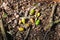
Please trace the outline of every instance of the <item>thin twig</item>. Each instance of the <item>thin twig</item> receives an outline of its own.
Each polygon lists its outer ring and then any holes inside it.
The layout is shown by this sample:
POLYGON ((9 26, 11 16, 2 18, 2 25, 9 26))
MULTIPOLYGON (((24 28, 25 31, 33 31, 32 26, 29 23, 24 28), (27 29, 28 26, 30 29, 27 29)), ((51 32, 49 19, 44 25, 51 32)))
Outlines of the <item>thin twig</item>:
POLYGON ((25 40, 26 40, 29 34, 30 30, 30 28, 29 28, 24 39, 25 40))
POLYGON ((52 11, 50 17, 50 22, 49 20, 50 23, 43 29, 46 30, 47 30, 44 36, 44 39, 42 40, 45 40, 46 37, 48 32, 49 32, 54 23, 53 20, 53 15, 54 15, 57 4, 55 3, 52 8, 52 11))
POLYGON ((3 40, 7 40, 7 38, 5 32, 2 21, 2 19, 0 19, 0 26, 3 37, 3 40))

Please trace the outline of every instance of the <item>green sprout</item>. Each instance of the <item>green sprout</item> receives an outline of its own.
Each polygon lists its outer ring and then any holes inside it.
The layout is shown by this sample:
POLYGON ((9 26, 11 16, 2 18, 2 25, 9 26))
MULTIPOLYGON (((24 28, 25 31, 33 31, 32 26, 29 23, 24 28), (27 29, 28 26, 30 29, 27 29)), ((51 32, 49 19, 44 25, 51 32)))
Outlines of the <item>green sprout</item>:
POLYGON ((22 18, 22 23, 25 24, 25 18, 22 18))
POLYGON ((31 9, 29 14, 32 15, 34 14, 35 10, 33 9, 31 9))
POLYGON ((38 25, 40 24, 40 20, 36 20, 35 24, 38 25))
POLYGON ((40 13, 37 13, 36 16, 39 17, 40 15, 40 13))

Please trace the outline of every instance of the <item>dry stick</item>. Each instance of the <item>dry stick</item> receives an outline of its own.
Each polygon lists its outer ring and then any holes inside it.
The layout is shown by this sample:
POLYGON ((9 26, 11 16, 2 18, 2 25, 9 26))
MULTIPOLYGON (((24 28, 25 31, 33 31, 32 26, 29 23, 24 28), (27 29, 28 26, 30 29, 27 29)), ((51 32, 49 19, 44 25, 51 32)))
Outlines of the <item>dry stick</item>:
POLYGON ((18 12, 18 1, 17 3, 17 14, 18 12))
MULTIPOLYGON (((57 20, 53 22, 55 24, 52 25, 52 24, 51 22, 50 26, 51 25, 54 26, 53 25, 56 24, 60 22, 60 18, 59 20, 57 20)), ((46 36, 49 31, 47 31, 45 36, 46 38, 46 36)))
POLYGON ((4 1, 0 0, 0 5, 3 3, 3 2, 4 1))
POLYGON ((50 22, 49 20, 50 23, 43 29, 46 30, 47 30, 51 28, 53 24, 53 17, 57 4, 55 3, 52 8, 52 11, 50 17, 50 22), (52 23, 52 24, 51 25, 51 23, 52 23))
MULTIPOLYGON (((57 20, 53 23, 56 24, 60 23, 60 19, 58 20, 57 20)), ((60 39, 58 34, 57 36, 57 40, 59 40, 60 39)))
POLYGON ((3 40, 7 40, 7 39, 4 29, 2 21, 2 19, 0 19, 0 26, 3 37, 3 40))
POLYGON ((54 21, 54 24, 56 24, 60 22, 60 18, 59 20, 54 21))
POLYGON ((48 32, 50 31, 51 27, 53 26, 54 22, 53 22, 53 16, 57 5, 56 3, 53 5, 53 7, 52 7, 52 12, 50 16, 50 21, 49 21, 50 23, 44 29, 46 31, 46 33, 45 32, 44 39, 43 40, 45 40, 46 37, 48 32), (47 30, 47 31, 46 30, 47 30))
POLYGON ((26 40, 29 34, 30 30, 30 28, 29 28, 24 39, 25 40, 26 40))

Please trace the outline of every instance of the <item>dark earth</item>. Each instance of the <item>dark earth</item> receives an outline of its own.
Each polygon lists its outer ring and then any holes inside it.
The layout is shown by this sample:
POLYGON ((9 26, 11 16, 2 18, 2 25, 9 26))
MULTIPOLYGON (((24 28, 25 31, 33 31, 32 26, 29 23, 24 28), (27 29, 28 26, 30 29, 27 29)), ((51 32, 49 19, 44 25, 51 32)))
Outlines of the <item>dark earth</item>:
POLYGON ((0 25, 4 24, 3 25, 2 27, 4 28, 3 30, 0 26, 0 40, 60 40, 60 2, 50 1, 45 1, 31 0, 2 0, 4 1, 1 0, 0 5, 0 19, 2 22, 3 23, 0 22, 0 25), (26 19, 26 23, 24 24, 22 24, 24 23, 19 24, 19 20, 23 19, 21 18, 25 18, 26 19), (30 15, 29 13, 31 9, 34 9, 36 11, 34 13, 36 14, 30 15), (35 22, 38 18, 40 21, 39 25, 35 25, 35 22), (18 28, 21 27, 25 29, 23 31, 19 31, 18 28), (35 16, 39 11, 40 15, 41 16, 37 17, 35 16), (32 24, 30 21, 31 18, 35 19, 34 20, 34 21, 32 24), (26 25, 25 24, 31 24, 28 26, 30 27, 26 27, 26 25), (4 14, 6 15, 3 15, 4 14))

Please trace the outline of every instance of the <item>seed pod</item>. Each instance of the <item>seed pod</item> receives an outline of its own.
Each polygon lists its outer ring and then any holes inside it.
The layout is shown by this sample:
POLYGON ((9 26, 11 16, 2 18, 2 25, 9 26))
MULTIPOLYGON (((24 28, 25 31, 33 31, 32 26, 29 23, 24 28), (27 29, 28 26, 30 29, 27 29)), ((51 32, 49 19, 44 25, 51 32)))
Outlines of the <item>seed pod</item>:
POLYGON ((36 10, 32 9, 30 11, 30 15, 33 15, 35 11, 36 10))
POLYGON ((22 18, 22 23, 25 24, 25 18, 22 18))
POLYGON ((18 30, 22 32, 23 30, 24 32, 24 28, 23 27, 19 27, 18 30))
POLYGON ((33 23, 34 23, 34 21, 31 17, 30 22, 33 23))
POLYGON ((38 25, 40 24, 40 20, 36 20, 35 24, 38 25))

